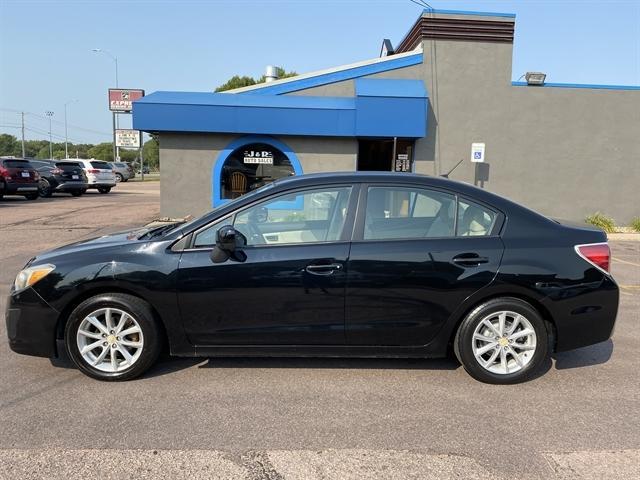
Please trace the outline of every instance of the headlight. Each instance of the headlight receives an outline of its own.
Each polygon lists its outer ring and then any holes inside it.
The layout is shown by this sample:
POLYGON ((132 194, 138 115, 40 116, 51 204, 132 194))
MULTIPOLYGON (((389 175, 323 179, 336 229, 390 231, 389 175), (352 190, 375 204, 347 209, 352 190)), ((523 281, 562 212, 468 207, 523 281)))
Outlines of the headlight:
POLYGON ((55 269, 55 265, 51 264, 46 264, 42 265, 34 266, 26 268, 19 272, 14 282, 14 291, 22 290, 33 285, 46 276, 55 269))

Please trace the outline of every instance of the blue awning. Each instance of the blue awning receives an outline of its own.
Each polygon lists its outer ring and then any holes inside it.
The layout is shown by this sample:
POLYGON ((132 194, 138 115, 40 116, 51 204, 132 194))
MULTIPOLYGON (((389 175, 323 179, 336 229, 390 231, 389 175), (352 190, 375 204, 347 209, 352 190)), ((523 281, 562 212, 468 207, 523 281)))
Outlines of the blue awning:
POLYGON ((327 97, 284 95, 255 95, 197 92, 177 92, 157 91, 133 103, 133 128, 149 132, 190 132, 353 137, 396 137, 419 138, 426 136, 427 94, 422 80, 378 79, 356 78, 356 97, 327 97))

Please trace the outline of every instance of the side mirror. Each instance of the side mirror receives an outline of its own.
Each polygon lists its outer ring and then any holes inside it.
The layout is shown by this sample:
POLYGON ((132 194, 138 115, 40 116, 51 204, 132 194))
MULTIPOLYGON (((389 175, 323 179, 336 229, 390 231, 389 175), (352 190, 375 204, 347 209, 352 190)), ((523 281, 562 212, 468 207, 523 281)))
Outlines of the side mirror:
POLYGON ((216 234, 216 245, 211 252, 210 258, 213 263, 222 263, 231 258, 240 261, 246 260, 246 256, 242 250, 247 244, 247 239, 242 233, 232 227, 232 226, 227 225, 220 228, 216 234))

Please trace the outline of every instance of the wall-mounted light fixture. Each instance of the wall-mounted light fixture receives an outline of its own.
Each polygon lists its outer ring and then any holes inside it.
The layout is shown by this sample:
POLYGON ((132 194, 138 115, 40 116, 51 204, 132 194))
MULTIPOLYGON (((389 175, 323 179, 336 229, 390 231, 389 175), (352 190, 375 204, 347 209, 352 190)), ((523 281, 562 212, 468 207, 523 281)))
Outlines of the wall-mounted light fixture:
POLYGON ((535 86, 539 86, 544 85, 546 76, 546 74, 541 72, 528 72, 525 74, 525 78, 528 85, 535 86))

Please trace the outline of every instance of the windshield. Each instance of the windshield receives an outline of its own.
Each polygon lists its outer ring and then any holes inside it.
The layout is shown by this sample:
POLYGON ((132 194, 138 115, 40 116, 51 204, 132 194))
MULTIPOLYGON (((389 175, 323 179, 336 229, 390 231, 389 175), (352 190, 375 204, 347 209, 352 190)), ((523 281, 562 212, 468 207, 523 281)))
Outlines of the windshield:
POLYGON ((242 196, 232 200, 222 205, 215 208, 211 211, 203 216, 192 219, 185 223, 180 223, 173 228, 163 233, 166 234, 171 234, 179 229, 183 229, 187 230, 191 226, 202 220, 206 216, 210 216, 217 211, 222 207, 232 206, 240 200, 245 200, 261 193, 272 188, 273 188, 274 182, 272 182, 264 185, 259 188, 248 193, 242 196))

